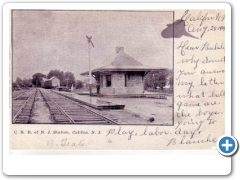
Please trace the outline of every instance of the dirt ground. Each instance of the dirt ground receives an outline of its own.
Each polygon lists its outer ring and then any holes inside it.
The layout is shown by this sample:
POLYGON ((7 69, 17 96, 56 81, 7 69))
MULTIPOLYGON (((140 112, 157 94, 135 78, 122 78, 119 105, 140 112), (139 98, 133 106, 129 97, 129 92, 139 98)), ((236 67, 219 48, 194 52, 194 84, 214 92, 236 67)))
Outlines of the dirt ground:
POLYGON ((166 99, 161 99, 139 98, 99 98, 104 101, 104 100, 112 102, 112 103, 121 104, 125 105, 125 106, 124 110, 120 110, 121 112, 118 113, 119 110, 110 110, 107 112, 113 116, 115 115, 119 119, 118 121, 119 123, 128 124, 145 124, 172 125, 173 123, 173 104, 172 97, 170 96, 166 99), (154 121, 152 122, 151 123, 149 119, 153 117, 154 121), (135 119, 137 118, 138 120, 135 119))

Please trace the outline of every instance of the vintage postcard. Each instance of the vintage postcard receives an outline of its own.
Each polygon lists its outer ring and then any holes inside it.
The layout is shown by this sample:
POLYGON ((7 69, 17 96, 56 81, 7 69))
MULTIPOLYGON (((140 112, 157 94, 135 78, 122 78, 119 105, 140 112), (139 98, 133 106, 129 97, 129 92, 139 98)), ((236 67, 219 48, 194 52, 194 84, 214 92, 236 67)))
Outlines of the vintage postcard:
MULTIPOLYGON (((8 174, 37 174, 42 170, 52 169, 51 174, 91 174, 90 170, 94 169, 94 174, 119 174, 119 169, 128 174, 196 174, 228 174, 231 170, 231 159, 218 154, 217 143, 220 137, 231 133, 231 72, 231 7, 226 4, 177 4, 120 4, 103 3, 55 4, 39 4, 9 4, 4 7, 4 65, 5 85, 4 100, 9 106, 4 107, 4 148, 5 164, 8 174), (44 159, 44 156, 32 158, 32 156, 13 156, 17 154, 33 154, 41 155, 45 154, 60 155, 63 166, 59 159, 44 159), (100 154, 117 153, 120 157, 91 156, 90 153, 100 154), (67 153, 73 155, 79 153, 83 156, 69 157, 67 153), (147 154, 147 156, 136 155, 141 152, 147 154), (145 165, 155 163, 150 169, 145 165), (212 169, 217 164, 225 165, 212 169), (131 156, 120 156, 130 152, 131 156), (43 160, 44 166, 37 165, 43 160), (121 161, 125 166, 118 167, 121 161), (33 168, 29 166, 37 162, 33 168), (159 155, 148 156, 154 153, 159 155), (28 166, 22 165, 25 161, 28 166), (72 166, 67 169, 65 165, 72 166)), ((232 147, 226 140, 225 149, 232 147)))
POLYGON ((10 89, 11 99, 10 108, 11 116, 9 120, 10 126, 10 149, 15 150, 141 150, 207 150, 216 149, 215 145, 219 137, 225 133, 225 59, 229 61, 225 55, 225 9, 154 9, 150 10, 142 9, 121 10, 55 9, 10 9, 10 33, 10 74, 11 78, 10 89))

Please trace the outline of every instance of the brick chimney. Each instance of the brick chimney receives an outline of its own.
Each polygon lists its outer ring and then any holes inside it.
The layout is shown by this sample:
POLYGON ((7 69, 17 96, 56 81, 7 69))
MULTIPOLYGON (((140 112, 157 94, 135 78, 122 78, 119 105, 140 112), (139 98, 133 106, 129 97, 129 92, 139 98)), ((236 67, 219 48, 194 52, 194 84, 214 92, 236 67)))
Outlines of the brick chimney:
POLYGON ((120 52, 124 52, 124 47, 116 47, 115 50, 116 50, 116 54, 118 54, 120 52))

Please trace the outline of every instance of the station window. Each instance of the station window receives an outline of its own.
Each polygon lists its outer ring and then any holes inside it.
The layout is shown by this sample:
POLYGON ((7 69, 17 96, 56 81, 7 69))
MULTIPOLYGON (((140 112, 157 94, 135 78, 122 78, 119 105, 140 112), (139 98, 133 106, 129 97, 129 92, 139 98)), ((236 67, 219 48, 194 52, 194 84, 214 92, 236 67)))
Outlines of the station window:
POLYGON ((106 75, 106 87, 110 87, 111 85, 111 75, 106 75))

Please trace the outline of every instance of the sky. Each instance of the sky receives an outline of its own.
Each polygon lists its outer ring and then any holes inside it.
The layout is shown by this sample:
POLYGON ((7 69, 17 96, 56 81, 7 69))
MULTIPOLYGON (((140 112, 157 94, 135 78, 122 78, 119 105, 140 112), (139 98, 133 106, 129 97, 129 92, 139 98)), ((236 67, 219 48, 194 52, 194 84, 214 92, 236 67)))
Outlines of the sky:
POLYGON ((95 47, 91 49, 91 67, 96 68, 106 65, 112 62, 116 56, 115 47, 120 46, 124 46, 125 52, 143 64, 152 66, 173 69, 173 40, 170 38, 166 39, 161 36, 162 30, 166 28, 168 24, 173 22, 173 12, 155 12, 111 11, 55 11, 13 10, 13 25, 12 29, 13 39, 13 81, 18 77, 23 78, 31 78, 33 74, 40 72, 46 74, 51 70, 57 69, 65 72, 69 71, 74 73, 76 79, 85 79, 79 75, 80 73, 88 71, 88 43, 85 35, 91 36, 95 47))

